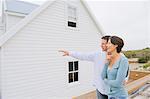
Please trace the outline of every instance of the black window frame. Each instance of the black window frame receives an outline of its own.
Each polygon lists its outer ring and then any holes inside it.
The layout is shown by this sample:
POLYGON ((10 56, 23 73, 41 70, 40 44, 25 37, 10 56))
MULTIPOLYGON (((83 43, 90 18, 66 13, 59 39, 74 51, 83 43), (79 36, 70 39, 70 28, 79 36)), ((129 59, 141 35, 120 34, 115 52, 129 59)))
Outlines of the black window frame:
POLYGON ((79 61, 71 61, 69 62, 68 63, 68 83, 72 83, 80 81, 79 80, 79 61), (73 65, 73 71, 72 68, 72 63, 73 65))

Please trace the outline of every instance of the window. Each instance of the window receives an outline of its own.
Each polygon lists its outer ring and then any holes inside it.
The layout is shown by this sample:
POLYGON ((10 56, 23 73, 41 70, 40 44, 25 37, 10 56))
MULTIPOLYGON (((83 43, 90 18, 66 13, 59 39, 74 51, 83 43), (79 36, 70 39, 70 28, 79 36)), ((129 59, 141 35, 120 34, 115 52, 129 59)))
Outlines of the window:
POLYGON ((78 65, 78 61, 74 61, 72 62, 68 62, 69 71, 68 69, 69 72, 68 77, 68 82, 71 83, 78 81, 78 68, 79 70, 78 65))
POLYGON ((70 27, 74 27, 74 28, 78 26, 76 26, 77 22, 77 11, 76 7, 70 6, 68 6, 68 26, 70 27))

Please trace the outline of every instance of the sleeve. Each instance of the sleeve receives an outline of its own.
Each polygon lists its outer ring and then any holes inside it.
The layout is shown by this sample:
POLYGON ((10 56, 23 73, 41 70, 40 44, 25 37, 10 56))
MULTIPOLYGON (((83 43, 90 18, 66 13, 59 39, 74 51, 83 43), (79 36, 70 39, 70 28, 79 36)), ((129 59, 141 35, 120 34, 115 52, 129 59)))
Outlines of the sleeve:
POLYGON ((96 54, 96 52, 84 53, 72 51, 69 51, 69 56, 70 56, 77 59, 82 60, 89 61, 93 62, 96 54))
POLYGON ((115 87, 119 87, 117 86, 122 85, 124 80, 125 80, 128 68, 129 64, 127 59, 123 59, 120 63, 119 70, 118 68, 117 76, 115 80, 112 80, 104 79, 104 82, 111 86, 115 87))
POLYGON ((127 82, 128 82, 130 73, 130 69, 128 65, 128 67, 127 74, 125 80, 127 82))
POLYGON ((104 67, 101 75, 103 80, 106 79, 107 79, 107 71, 108 63, 106 63, 104 67))

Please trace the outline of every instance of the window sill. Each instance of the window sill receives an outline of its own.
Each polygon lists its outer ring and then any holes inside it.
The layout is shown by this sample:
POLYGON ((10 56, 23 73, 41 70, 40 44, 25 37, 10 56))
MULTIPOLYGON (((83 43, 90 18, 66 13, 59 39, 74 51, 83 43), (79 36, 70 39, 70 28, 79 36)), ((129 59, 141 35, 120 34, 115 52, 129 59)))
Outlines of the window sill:
POLYGON ((69 83, 68 82, 68 87, 74 87, 80 85, 79 81, 75 81, 77 82, 69 83))

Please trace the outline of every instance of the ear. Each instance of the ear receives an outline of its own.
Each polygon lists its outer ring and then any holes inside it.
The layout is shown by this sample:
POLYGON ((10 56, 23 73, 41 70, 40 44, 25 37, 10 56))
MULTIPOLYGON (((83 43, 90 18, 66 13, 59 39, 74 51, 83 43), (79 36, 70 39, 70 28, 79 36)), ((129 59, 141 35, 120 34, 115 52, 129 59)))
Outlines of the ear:
POLYGON ((119 45, 115 45, 116 49, 118 46, 119 45))

